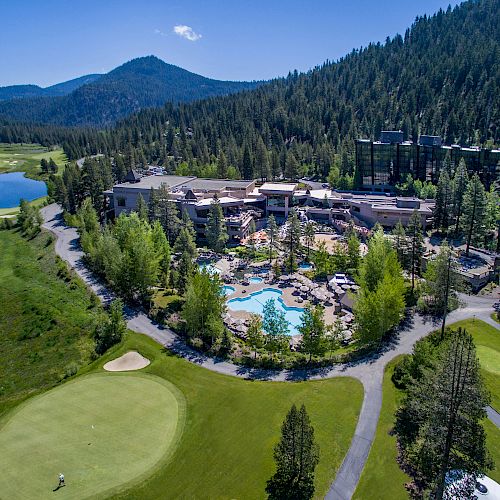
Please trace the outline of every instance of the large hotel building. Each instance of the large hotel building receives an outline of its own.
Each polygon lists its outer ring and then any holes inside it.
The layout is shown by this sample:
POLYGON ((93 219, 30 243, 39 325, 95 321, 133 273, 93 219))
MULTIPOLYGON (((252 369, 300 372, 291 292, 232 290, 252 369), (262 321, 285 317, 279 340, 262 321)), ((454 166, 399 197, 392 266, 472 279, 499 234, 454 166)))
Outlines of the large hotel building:
POLYGON ((447 146, 442 144, 441 138, 437 136, 421 135, 417 143, 403 140, 403 131, 382 131, 379 142, 365 139, 359 139, 355 141, 356 166, 362 177, 363 189, 382 191, 389 191, 394 184, 410 175, 415 179, 436 183, 447 156, 453 166, 457 165, 461 158, 465 160, 469 173, 477 173, 487 187, 500 176, 500 151, 474 147, 468 148, 455 145, 447 146))

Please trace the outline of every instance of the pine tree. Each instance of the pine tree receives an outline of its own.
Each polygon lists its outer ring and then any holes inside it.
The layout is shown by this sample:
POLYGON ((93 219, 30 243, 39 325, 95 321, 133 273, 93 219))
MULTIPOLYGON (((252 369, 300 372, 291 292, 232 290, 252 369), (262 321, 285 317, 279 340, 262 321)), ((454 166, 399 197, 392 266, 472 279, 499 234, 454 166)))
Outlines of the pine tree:
POLYGON ((434 227, 441 230, 446 230, 449 226, 452 213, 452 203, 453 195, 452 184, 449 176, 446 170, 442 170, 440 174, 436 194, 436 198, 434 212, 434 227))
POLYGON ((463 208, 463 200, 465 192, 467 188, 468 180, 468 174, 466 165, 464 159, 460 159, 460 160, 453 179, 453 209, 455 220, 455 233, 458 234, 460 227, 461 219, 463 208))
POLYGON ((414 210, 409 220, 406 230, 406 234, 408 238, 409 248, 409 267, 412 279, 412 292, 414 291, 415 285, 415 277, 420 271, 421 265, 421 261, 424 251, 424 247, 423 243, 424 239, 422 229, 421 219, 417 210, 414 210))
POLYGON ((148 220, 148 207, 144 200, 144 199, 141 193, 140 192, 137 198, 136 208, 135 210, 138 214, 140 219, 146 221, 148 220))
POLYGON ((270 173, 269 156, 267 149, 261 137, 259 137, 257 141, 255 158, 256 164, 256 168, 262 181, 266 180, 270 177, 270 173))
POLYGON ((209 247, 216 252, 220 254, 224 250, 228 237, 223 211, 218 198, 214 196, 214 198, 211 203, 208 216, 208 220, 206 228, 206 236, 209 247))
POLYGON ((314 439, 314 430, 304 405, 298 411, 294 403, 288 413, 282 425, 280 442, 274 448, 274 458, 276 465, 276 472, 267 483, 266 490, 269 500, 306 500, 312 498, 314 494, 314 472, 319 460, 319 448, 314 439))
POLYGON ((217 164, 217 174, 218 178, 222 179, 226 179, 228 176, 228 165, 226 156, 222 150, 221 150, 217 164))
POLYGON ((242 161, 242 168, 241 170, 243 178, 249 180, 254 179, 254 174, 253 161, 250 150, 248 144, 246 144, 244 149, 242 161))
POLYGON ((409 385, 408 393, 396 415, 395 431, 398 438, 401 458, 407 471, 412 471, 414 477, 423 489, 433 493, 434 498, 441 500, 445 494, 447 474, 454 470, 457 475, 465 474, 465 480, 455 482, 446 493, 447 498, 470 498, 476 483, 476 478, 493 466, 486 447, 486 435, 482 425, 489 399, 481 378, 480 367, 472 337, 465 330, 460 328, 442 346, 435 365, 432 369, 423 371, 423 377, 409 385))
POLYGON ((315 230, 314 225, 313 223, 309 221, 305 226, 304 231, 304 238, 307 251, 307 258, 309 261, 311 247, 314 245, 315 239, 315 230))
POLYGON ((158 210, 157 208, 158 219, 159 219, 170 243, 174 242, 179 232, 181 224, 179 217, 179 211, 169 192, 168 186, 162 184, 157 191, 158 199, 157 204, 158 210))
POLYGON ((271 263, 274 248, 278 234, 278 227, 276 223, 275 217, 271 214, 268 219, 268 225, 266 230, 269 240, 269 262, 271 263))
POLYGON ((287 223, 285 236, 284 241, 288 251, 288 267, 290 275, 294 271, 296 264, 296 256, 298 251, 300 247, 301 229, 300 221, 296 212, 293 208, 290 212, 287 223))
POLYGON ((396 252, 399 261, 402 267, 406 269, 407 254, 408 242, 405 229, 400 219, 394 228, 393 228, 392 232, 394 248, 396 252))
POLYGON ((474 174, 468 183, 463 199, 463 210, 462 227, 466 237, 466 254, 468 257, 471 243, 482 244, 486 230, 485 219, 487 203, 487 197, 484 187, 477 174, 474 174))

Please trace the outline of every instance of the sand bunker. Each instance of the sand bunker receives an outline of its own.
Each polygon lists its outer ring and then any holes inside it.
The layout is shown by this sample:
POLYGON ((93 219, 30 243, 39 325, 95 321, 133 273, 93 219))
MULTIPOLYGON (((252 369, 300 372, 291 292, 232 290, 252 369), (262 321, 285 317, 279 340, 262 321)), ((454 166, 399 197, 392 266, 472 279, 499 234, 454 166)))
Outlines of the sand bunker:
POLYGON ((129 351, 120 357, 106 363, 103 368, 108 371, 130 371, 142 369, 150 364, 150 361, 137 352, 135 351, 129 351))

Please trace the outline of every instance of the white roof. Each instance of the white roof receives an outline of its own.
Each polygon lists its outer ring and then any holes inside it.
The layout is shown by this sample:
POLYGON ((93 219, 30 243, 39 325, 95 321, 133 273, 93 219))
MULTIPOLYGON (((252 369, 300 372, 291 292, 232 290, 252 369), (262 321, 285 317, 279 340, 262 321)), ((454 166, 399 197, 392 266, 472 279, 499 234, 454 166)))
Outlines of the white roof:
POLYGON ((265 182, 259 189, 260 192, 266 192, 264 191, 270 192, 290 194, 294 192, 298 184, 292 183, 294 184, 288 183, 275 183, 265 182))
MULTIPOLYGON (((218 200, 221 206, 226 206, 235 205, 235 206, 244 204, 244 200, 232 197, 220 197, 218 200)), ((199 201, 194 205, 197 207, 209 207, 214 200, 214 198, 206 198, 199 201)))

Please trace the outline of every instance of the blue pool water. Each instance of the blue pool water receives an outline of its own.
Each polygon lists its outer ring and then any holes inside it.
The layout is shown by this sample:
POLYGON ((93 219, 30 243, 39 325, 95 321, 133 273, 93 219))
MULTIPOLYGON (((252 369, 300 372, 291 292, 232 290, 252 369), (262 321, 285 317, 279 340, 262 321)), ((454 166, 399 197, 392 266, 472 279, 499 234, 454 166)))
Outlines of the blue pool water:
POLYGON ((235 292, 235 288, 229 285, 224 285, 222 288, 222 293, 226 296, 228 296, 235 292))
POLYGON ((25 177, 23 172, 12 172, 10 173, 0 174, 0 208, 9 208, 18 206, 21 198, 23 198, 29 201, 45 196, 47 193, 47 188, 45 182, 33 180, 25 177))
POLYGON ((222 271, 214 265, 208 262, 201 262, 200 264, 199 262, 199 267, 200 271, 205 270, 206 270, 211 274, 221 274, 222 271))
POLYGON ((265 302, 270 299, 274 299, 276 307, 284 312, 285 317, 289 324, 289 334, 294 335, 298 334, 297 327, 301 322, 301 317, 305 309, 297 307, 289 307, 285 305, 281 297, 282 291, 274 288, 265 288, 261 290, 243 298, 237 298, 229 300, 227 303, 229 309, 235 311, 244 311, 257 314, 262 315, 265 302))
POLYGON ((299 269, 304 270, 310 270, 312 269, 312 265, 308 263, 303 263, 299 264, 299 269))
POLYGON ((252 284, 256 284, 261 283, 263 282, 263 278, 259 277, 252 277, 249 279, 249 283, 252 284))

